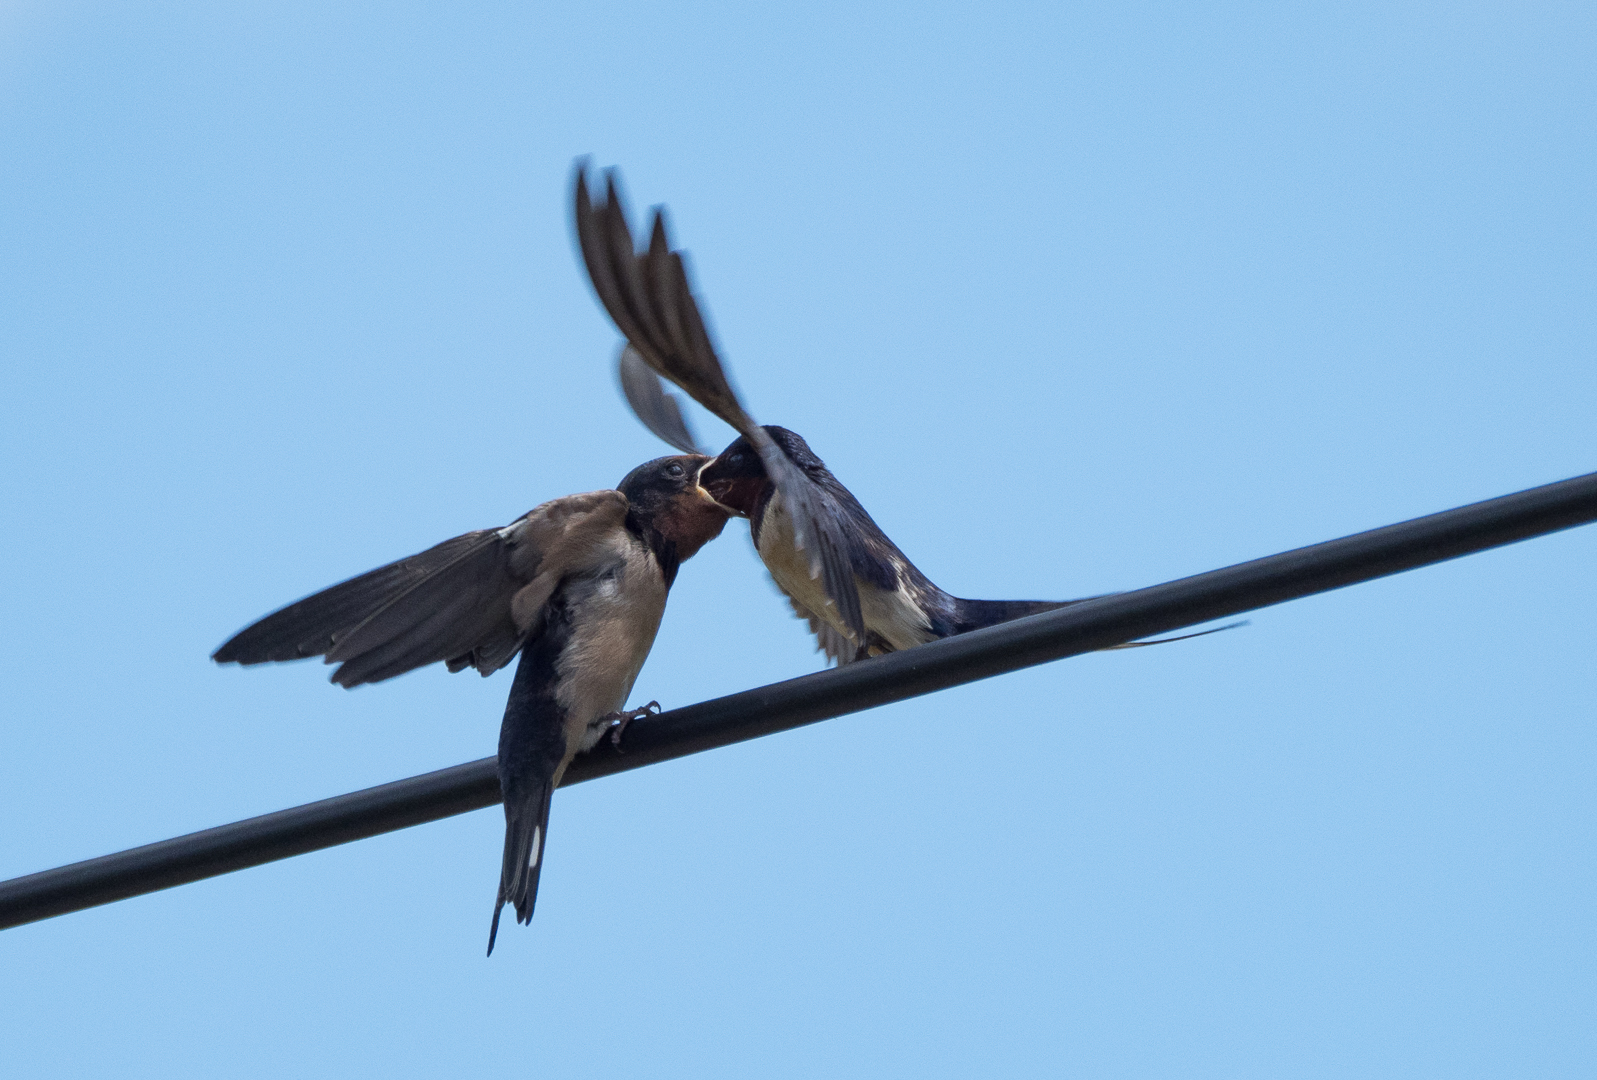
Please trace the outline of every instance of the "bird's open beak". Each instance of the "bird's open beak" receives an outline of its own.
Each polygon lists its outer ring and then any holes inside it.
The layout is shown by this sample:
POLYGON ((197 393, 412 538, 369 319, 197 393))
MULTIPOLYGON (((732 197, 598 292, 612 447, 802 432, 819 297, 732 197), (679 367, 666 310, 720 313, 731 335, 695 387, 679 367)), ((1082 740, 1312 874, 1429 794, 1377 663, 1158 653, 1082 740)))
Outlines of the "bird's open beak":
POLYGON ((704 469, 716 459, 708 458, 701 464, 696 481, 696 490, 715 503, 722 509, 730 513, 737 512, 720 501, 730 492, 731 480, 718 480, 712 481, 707 485, 702 485, 702 476, 704 469))
POLYGON ((720 503, 709 490, 696 484, 693 490, 695 496, 705 503, 724 513, 730 514, 732 511, 720 503))

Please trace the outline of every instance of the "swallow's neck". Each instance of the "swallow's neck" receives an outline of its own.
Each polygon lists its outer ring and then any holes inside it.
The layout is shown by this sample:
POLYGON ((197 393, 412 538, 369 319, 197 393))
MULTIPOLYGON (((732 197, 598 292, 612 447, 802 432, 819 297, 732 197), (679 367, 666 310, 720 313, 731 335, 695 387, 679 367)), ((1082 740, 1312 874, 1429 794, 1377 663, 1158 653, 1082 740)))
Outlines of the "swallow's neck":
POLYGON ((646 516, 630 511, 626 520, 626 528, 650 550, 660 568, 667 590, 673 584, 682 560, 676 542, 659 529, 653 516, 646 516))
POLYGON ((673 583, 681 563, 692 557, 705 544, 720 534, 729 515, 708 499, 702 497, 696 500, 674 499, 653 514, 629 513, 626 526, 650 548, 660 566, 668 588, 673 583))

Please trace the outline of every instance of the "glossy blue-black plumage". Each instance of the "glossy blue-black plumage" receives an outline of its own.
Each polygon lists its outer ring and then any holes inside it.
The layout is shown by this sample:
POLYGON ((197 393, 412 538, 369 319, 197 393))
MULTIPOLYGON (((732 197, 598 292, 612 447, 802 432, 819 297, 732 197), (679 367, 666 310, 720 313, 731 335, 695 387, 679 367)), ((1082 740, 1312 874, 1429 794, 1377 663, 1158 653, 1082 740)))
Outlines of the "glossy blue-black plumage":
POLYGON ((524 646, 502 719, 497 761, 506 826, 501 878, 487 950, 492 955, 502 909, 507 902, 514 906, 518 923, 528 923, 532 917, 547 839, 547 828, 555 778, 566 752, 562 712, 557 698, 558 680, 557 663, 571 636, 571 617, 563 586, 548 602, 541 634, 524 646), (535 838, 538 848, 536 861, 531 860, 535 838))
MULTIPOLYGON (((843 485, 797 433, 777 425, 762 429, 793 464, 812 492, 812 507, 826 518, 832 531, 843 538, 848 563, 862 593, 873 590, 899 597, 902 601, 876 607, 918 612, 916 634, 930 641, 1063 606, 1074 601, 969 600, 951 595, 932 582, 890 539, 850 491, 843 485)), ((770 501, 778 493, 765 474, 763 463, 745 438, 739 437, 700 472, 700 483, 724 504, 749 518, 756 549, 767 555, 761 541, 770 501)), ((895 649, 892 640, 902 640, 907 630, 866 623, 864 641, 848 643, 789 592, 790 599, 801 616, 808 618, 824 649, 840 663, 895 649)))

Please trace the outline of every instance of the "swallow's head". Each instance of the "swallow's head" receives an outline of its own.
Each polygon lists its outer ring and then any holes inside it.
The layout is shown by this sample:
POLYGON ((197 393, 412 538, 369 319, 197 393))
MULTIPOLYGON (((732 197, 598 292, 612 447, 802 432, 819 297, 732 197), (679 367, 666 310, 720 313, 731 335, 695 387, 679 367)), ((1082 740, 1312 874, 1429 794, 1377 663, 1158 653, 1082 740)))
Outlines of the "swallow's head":
POLYGON ((692 454, 660 458, 646 463, 632 470, 617 487, 629 501, 629 515, 640 525, 652 530, 674 546, 677 561, 685 561, 722 531, 730 512, 714 500, 698 483, 699 470, 711 460, 703 455, 692 454))
POLYGON ((770 482, 760 456, 748 439, 741 436, 704 467, 699 474, 699 483, 717 503, 740 516, 751 517, 770 482))

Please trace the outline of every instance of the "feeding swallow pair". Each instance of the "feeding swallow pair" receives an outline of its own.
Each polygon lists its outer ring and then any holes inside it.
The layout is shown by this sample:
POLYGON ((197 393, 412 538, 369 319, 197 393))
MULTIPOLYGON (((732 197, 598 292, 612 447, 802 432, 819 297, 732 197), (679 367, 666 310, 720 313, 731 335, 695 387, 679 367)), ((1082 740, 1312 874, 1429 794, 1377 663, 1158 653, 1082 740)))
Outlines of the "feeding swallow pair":
POLYGON ((943 592, 913 565, 795 432, 755 425, 731 389, 698 306, 682 256, 670 247, 662 211, 656 211, 647 249, 636 252, 612 173, 601 204, 589 199, 585 162, 578 162, 574 186, 576 231, 584 264, 602 305, 629 343, 620 358, 623 389, 641 421, 685 454, 645 463, 616 488, 550 500, 504 528, 472 532, 312 595, 250 625, 214 652, 213 660, 247 665, 320 656, 338 666, 331 680, 346 687, 383 680, 441 660, 453 672, 471 666, 486 676, 521 655, 503 717, 497 759, 507 830, 488 950, 492 952, 503 907, 509 902, 523 924, 531 919, 543 862, 551 797, 573 757, 643 710, 621 711, 650 650, 680 565, 721 532, 731 513, 748 518, 756 550, 826 654, 840 664, 1063 606, 1066 602, 966 600, 943 592), (676 401, 663 391, 662 374, 736 429, 738 439, 714 460, 698 452, 676 401))
POLYGON ((471 666, 486 676, 521 654, 501 726, 497 765, 507 821, 501 875, 488 946, 491 955, 503 906, 513 904, 519 923, 531 920, 543 859, 551 797, 575 753, 591 748, 611 725, 635 714, 620 713, 653 643, 679 566, 720 533, 729 515, 697 485, 697 475, 707 457, 690 455, 658 459, 632 470, 616 489, 571 495, 542 504, 504 528, 471 532, 308 597, 248 626, 214 652, 214 661, 247 664, 321 656, 338 665, 331 680, 346 687, 380 681, 441 660, 454 672, 471 666))

